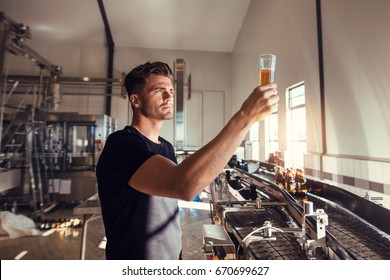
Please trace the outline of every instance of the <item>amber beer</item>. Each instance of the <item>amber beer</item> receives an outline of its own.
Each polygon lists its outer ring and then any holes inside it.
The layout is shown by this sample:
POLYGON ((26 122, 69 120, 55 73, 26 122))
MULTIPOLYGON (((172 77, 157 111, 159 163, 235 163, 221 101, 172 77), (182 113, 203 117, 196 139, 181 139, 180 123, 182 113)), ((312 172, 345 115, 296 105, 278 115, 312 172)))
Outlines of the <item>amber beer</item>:
POLYGON ((259 85, 264 85, 274 81, 274 74, 275 68, 276 56, 272 54, 262 54, 261 56, 260 54, 259 65, 259 85))
POLYGON ((261 69, 263 70, 259 70, 259 85, 264 85, 269 83, 273 81, 273 77, 272 70, 268 69, 261 69))

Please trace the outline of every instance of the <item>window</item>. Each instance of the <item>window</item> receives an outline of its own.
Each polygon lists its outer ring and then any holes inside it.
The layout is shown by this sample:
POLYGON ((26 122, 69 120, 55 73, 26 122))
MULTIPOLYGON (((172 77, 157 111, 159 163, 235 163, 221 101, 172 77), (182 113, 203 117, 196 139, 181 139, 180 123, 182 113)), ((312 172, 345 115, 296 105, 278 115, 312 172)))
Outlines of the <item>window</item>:
POLYGON ((265 130, 265 159, 267 160, 269 156, 271 153, 276 154, 276 153, 279 149, 278 128, 278 113, 274 111, 269 117, 264 120, 265 130))
POLYGON ((306 118, 305 95, 305 86, 303 82, 302 82, 287 89, 286 97, 287 105, 287 150, 285 156, 286 166, 290 166, 296 168, 303 168, 304 162, 303 164, 304 152, 305 154, 307 149, 306 140, 306 118))
POLYGON ((251 154, 249 159, 258 160, 260 160, 260 151, 259 132, 259 122, 257 122, 253 124, 250 129, 249 136, 251 146, 250 151, 251 154))

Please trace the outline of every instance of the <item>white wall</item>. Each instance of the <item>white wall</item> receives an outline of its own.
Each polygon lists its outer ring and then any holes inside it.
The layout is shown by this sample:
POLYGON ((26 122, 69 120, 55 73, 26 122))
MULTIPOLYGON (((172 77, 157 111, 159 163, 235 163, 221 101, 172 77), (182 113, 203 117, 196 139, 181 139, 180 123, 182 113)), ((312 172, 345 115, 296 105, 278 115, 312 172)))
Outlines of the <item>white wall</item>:
POLYGON ((373 158, 390 159, 390 81, 389 77, 390 69, 390 34, 387 30, 390 25, 390 2, 385 0, 376 0, 372 1, 362 0, 328 0, 323 2, 323 22, 326 101, 326 111, 327 149, 330 154, 368 157, 373 158))
POLYGON ((390 2, 385 0, 322 0, 322 26, 323 30, 326 130, 326 150, 327 154, 323 155, 320 109, 320 96, 316 12, 316 0, 252 0, 245 20, 232 54, 232 108, 236 109, 257 83, 258 55, 262 53, 273 53, 277 55, 276 72, 276 80, 280 96, 279 119, 279 137, 281 150, 286 149, 285 120, 285 89, 289 86, 301 81, 305 81, 307 108, 307 130, 308 152, 305 156, 305 170, 311 172, 314 177, 322 178, 331 183, 362 196, 367 192, 372 196, 384 197, 383 205, 390 208, 390 92, 390 34, 387 30, 390 25, 390 2))
MULTIPOLYGON (((280 149, 284 151, 287 147, 285 129, 286 124, 285 107, 285 88, 305 80, 307 98, 308 130, 308 150, 314 152, 321 152, 321 133, 320 120, 319 85, 316 24, 315 1, 309 0, 252 0, 248 12, 232 54, 232 70, 233 84, 232 105, 234 109, 238 109, 244 99, 258 83, 258 56, 262 53, 272 53, 277 56, 275 78, 278 85, 278 90, 280 98, 279 115, 279 129, 280 149)), ((266 159, 262 149, 260 159, 266 159)))
POLYGON ((322 1, 323 21, 325 90, 327 155, 324 159, 323 169, 328 175, 327 179, 333 181, 339 186, 359 195, 363 196, 367 193, 370 197, 383 198, 383 201, 376 201, 390 209, 390 82, 389 76, 390 70, 390 35, 387 30, 390 25, 390 2, 385 0, 345 0, 341 1, 333 0, 322 1), (350 180, 354 183, 351 187, 350 180))

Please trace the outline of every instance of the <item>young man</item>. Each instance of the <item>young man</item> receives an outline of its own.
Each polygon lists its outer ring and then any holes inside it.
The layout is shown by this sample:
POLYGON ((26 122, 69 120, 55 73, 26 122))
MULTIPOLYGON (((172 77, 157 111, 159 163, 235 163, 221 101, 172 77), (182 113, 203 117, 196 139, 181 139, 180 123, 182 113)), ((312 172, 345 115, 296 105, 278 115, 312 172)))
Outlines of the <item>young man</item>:
POLYGON ((134 68, 126 77, 125 85, 133 111, 133 119, 131 125, 110 135, 99 158, 97 169, 98 188, 107 240, 106 253, 107 259, 178 259, 181 251, 181 234, 179 213, 177 199, 191 200, 221 172, 245 136, 252 124, 262 120, 276 109, 279 100, 275 83, 256 87, 242 105, 240 109, 213 140, 178 165, 172 145, 159 135, 163 121, 173 118, 174 104, 173 73, 167 64, 161 62, 147 63, 134 68))

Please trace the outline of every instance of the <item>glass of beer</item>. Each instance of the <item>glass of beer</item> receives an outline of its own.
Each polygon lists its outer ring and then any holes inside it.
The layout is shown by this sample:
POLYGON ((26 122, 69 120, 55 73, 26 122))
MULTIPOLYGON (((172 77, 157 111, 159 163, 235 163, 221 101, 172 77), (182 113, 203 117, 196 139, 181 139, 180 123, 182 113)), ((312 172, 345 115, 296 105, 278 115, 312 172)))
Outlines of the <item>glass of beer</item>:
POLYGON ((264 85, 269 83, 274 82, 274 74, 275 70, 276 56, 272 54, 261 54, 259 60, 259 85, 264 85))

